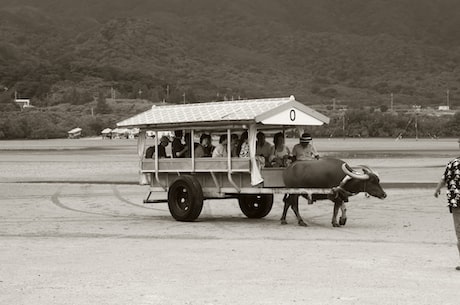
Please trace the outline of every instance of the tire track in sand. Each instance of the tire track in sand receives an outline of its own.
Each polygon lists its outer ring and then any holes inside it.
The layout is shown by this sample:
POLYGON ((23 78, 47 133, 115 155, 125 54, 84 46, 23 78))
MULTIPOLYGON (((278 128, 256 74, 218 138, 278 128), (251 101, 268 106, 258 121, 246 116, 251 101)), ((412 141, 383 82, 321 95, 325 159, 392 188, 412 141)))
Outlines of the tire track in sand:
POLYGON ((151 216, 149 217, 145 217, 133 215, 125 216, 127 215, 120 215, 107 213, 95 212, 88 211, 67 206, 61 202, 60 197, 63 187, 61 185, 51 197, 51 202, 58 207, 69 211, 87 214, 92 215, 104 216, 108 217, 119 218, 136 219, 151 218, 151 216))
POLYGON ((155 208, 150 207, 135 203, 123 197, 116 185, 113 185, 111 186, 113 193, 117 199, 129 205, 145 209, 164 212, 167 210, 163 209, 155 208))

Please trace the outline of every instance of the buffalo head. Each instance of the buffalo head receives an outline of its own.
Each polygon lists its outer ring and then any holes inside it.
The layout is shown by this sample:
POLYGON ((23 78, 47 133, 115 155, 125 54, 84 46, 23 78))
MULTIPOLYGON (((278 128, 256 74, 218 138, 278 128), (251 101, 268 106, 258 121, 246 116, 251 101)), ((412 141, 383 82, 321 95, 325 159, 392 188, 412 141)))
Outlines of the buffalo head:
POLYGON ((382 199, 386 198, 387 195, 380 185, 380 180, 378 174, 371 169, 367 166, 357 166, 357 168, 362 170, 362 173, 356 170, 351 168, 348 164, 344 163, 342 166, 342 169, 346 175, 351 178, 346 179, 342 182, 341 187, 347 191, 352 193, 356 193, 363 192, 375 197, 382 199))

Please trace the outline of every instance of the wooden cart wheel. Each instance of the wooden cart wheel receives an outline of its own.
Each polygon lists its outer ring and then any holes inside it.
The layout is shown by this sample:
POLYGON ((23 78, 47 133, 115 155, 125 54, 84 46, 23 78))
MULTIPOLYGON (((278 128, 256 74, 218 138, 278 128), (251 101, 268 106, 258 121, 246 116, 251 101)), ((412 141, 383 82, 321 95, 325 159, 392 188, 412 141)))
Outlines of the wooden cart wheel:
POLYGON ((202 210, 203 204, 203 194, 201 186, 199 182, 195 177, 189 176, 181 176, 175 180, 169 188, 168 193, 168 204, 169 210, 174 219, 181 221, 193 221, 198 218, 202 210))
POLYGON ((262 194, 258 195, 254 194, 249 194, 247 195, 240 195, 238 199, 240 208, 244 215, 245 215, 249 218, 262 218, 268 215, 272 208, 273 204, 273 194, 262 194))

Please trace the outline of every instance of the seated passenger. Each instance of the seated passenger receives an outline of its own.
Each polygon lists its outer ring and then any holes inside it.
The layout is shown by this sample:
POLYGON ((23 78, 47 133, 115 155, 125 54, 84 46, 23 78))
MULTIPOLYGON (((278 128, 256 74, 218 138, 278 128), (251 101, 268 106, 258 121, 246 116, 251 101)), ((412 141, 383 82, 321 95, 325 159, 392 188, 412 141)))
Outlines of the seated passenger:
POLYGON ((238 157, 237 148, 238 150, 238 145, 239 141, 238 136, 237 134, 231 134, 231 156, 234 157, 238 157))
MULTIPOLYGON (((158 158, 169 158, 169 156, 167 156, 165 148, 168 146, 170 141, 168 137, 167 136, 163 136, 160 138, 160 142, 158 145, 158 158)), ((155 146, 151 146, 147 148, 145 158, 154 158, 155 150, 155 146)))
POLYGON ((155 150, 155 147, 153 146, 149 146, 151 147, 148 147, 145 154, 145 158, 153 158, 155 150))
POLYGON ((256 152, 256 156, 260 156, 264 157, 264 160, 265 166, 270 166, 269 159, 271 152, 271 146, 266 140, 265 134, 262 132, 258 132, 257 135, 256 152))
POLYGON ((194 140, 191 137, 191 133, 186 133, 185 136, 185 147, 186 151, 184 155, 184 157, 189 158, 191 158, 192 146, 193 143, 193 147, 194 151, 199 144, 192 141, 194 140))
POLYGON ((222 134, 224 135, 221 135, 219 140, 219 144, 214 150, 212 156, 213 158, 220 157, 227 157, 228 153, 227 152, 227 145, 228 143, 226 134, 222 134))
POLYGON ((186 157, 186 154, 188 150, 186 146, 187 145, 182 144, 183 131, 181 130, 176 130, 175 132, 174 130, 175 137, 172 143, 172 157, 175 158, 182 158, 186 157))
POLYGON ((274 146, 272 147, 270 156, 269 160, 272 167, 287 167, 290 163, 290 152, 289 148, 285 145, 285 142, 283 133, 279 132, 274 135, 274 146))
POLYGON ((304 161, 308 160, 319 159, 319 155, 314 146, 312 142, 312 138, 310 134, 306 133, 303 133, 299 140, 299 144, 296 144, 293 148, 293 153, 292 151, 293 156, 296 161, 304 161))
POLYGON ((237 156, 239 156, 241 158, 248 158, 250 157, 249 152, 248 133, 247 131, 244 131, 241 136, 237 147, 237 156))
POLYGON ((194 153, 196 158, 207 157, 211 157, 212 155, 212 146, 210 142, 210 135, 203 133, 200 137, 200 143, 195 145, 195 149, 194 153))
POLYGON ((158 157, 161 158, 169 158, 169 156, 167 156, 166 149, 166 148, 169 144, 170 140, 167 136, 162 136, 160 139, 160 144, 158 144, 158 157))
POLYGON ((212 138, 210 134, 204 134, 204 137, 202 141, 200 137, 200 143, 201 141, 205 152, 205 156, 208 157, 212 157, 212 154, 215 148, 216 147, 212 145, 212 138))

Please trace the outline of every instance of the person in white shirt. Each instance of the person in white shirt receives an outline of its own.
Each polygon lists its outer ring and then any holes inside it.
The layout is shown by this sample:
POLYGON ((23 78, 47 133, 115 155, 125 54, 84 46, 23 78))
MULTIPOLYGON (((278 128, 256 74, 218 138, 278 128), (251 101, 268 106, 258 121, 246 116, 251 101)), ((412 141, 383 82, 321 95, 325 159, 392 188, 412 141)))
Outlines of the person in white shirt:
POLYGON ((224 134, 220 136, 219 143, 214 150, 212 154, 213 159, 214 158, 221 157, 227 157, 227 145, 228 141, 227 136, 228 135, 224 134))
POLYGON ((319 155, 315 147, 312 142, 312 138, 310 134, 306 133, 302 134, 302 135, 299 140, 299 144, 296 144, 293 148, 292 154, 296 161, 304 161, 316 159, 319 159, 319 155))
POLYGON ((270 159, 271 150, 271 146, 266 140, 265 134, 262 132, 258 132, 256 136, 257 137, 256 148, 256 156, 262 156, 264 159, 263 164, 264 162, 264 166, 270 166, 269 157, 270 159))
POLYGON ((274 135, 274 146, 271 147, 271 152, 269 160, 272 167, 286 167, 290 164, 289 159, 291 154, 289 149, 285 144, 284 137, 283 133, 279 132, 274 135))

